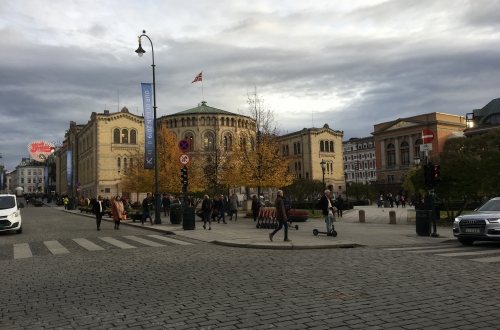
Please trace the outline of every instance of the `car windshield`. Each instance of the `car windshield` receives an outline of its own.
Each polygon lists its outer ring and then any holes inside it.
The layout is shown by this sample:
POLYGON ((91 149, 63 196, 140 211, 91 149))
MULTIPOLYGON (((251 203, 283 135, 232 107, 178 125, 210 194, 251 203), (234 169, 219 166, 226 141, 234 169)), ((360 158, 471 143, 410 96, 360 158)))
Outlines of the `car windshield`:
POLYGON ((489 212, 494 211, 500 212, 500 199, 494 199, 490 200, 477 209, 479 211, 485 212, 485 211, 489 212))
POLYGON ((13 196, 0 196, 0 209, 8 209, 12 208, 16 206, 15 199, 13 196))

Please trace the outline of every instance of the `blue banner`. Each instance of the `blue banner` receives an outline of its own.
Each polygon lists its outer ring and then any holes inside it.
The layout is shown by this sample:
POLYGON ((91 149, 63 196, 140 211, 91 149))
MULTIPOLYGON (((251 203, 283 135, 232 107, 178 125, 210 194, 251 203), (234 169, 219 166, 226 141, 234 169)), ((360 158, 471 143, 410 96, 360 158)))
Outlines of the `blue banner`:
POLYGON ((144 169, 153 169, 154 167, 155 157, 154 134, 156 134, 155 130, 154 115, 152 104, 152 83, 141 83, 143 100, 144 116, 145 138, 145 150, 144 169))
POLYGON ((72 152, 71 150, 67 150, 66 154, 67 156, 67 160, 66 158, 67 164, 67 170, 66 168, 67 174, 67 185, 70 186, 72 185, 72 152))

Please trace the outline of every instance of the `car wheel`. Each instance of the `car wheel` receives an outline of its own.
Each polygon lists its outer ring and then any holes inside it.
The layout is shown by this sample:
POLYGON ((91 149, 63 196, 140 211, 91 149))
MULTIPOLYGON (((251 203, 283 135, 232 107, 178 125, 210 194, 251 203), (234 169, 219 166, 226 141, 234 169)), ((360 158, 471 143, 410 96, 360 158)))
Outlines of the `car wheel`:
POLYGON ((21 234, 22 232, 22 227, 21 227, 17 230, 16 231, 17 234, 21 234))
POLYGON ((458 239, 460 243, 464 245, 469 246, 473 244, 474 240, 465 238, 460 238, 458 239))

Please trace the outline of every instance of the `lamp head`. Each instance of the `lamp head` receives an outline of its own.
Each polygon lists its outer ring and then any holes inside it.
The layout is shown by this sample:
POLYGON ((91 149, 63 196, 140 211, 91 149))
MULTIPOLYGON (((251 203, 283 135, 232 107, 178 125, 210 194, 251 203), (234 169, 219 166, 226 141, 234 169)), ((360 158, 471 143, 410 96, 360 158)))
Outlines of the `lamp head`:
POLYGON ((142 47, 141 41, 139 36, 139 45, 137 49, 134 51, 139 55, 137 56, 142 57, 145 52, 146 52, 142 47))
POLYGON ((320 163, 322 170, 325 170, 326 168, 326 163, 324 159, 322 159, 322 161, 320 163))

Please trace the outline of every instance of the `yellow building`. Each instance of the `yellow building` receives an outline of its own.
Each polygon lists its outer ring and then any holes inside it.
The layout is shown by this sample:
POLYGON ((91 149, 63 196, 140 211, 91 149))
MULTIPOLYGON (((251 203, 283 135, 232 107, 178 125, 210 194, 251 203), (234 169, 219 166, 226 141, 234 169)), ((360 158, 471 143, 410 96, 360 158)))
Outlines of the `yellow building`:
POLYGON ((325 186, 332 185, 334 194, 345 193, 344 163, 343 158, 343 131, 332 130, 326 123, 322 128, 305 128, 299 131, 287 134, 279 137, 281 153, 290 159, 290 172, 295 174, 295 177, 323 181, 323 169, 321 163, 324 160, 324 178, 325 186))

